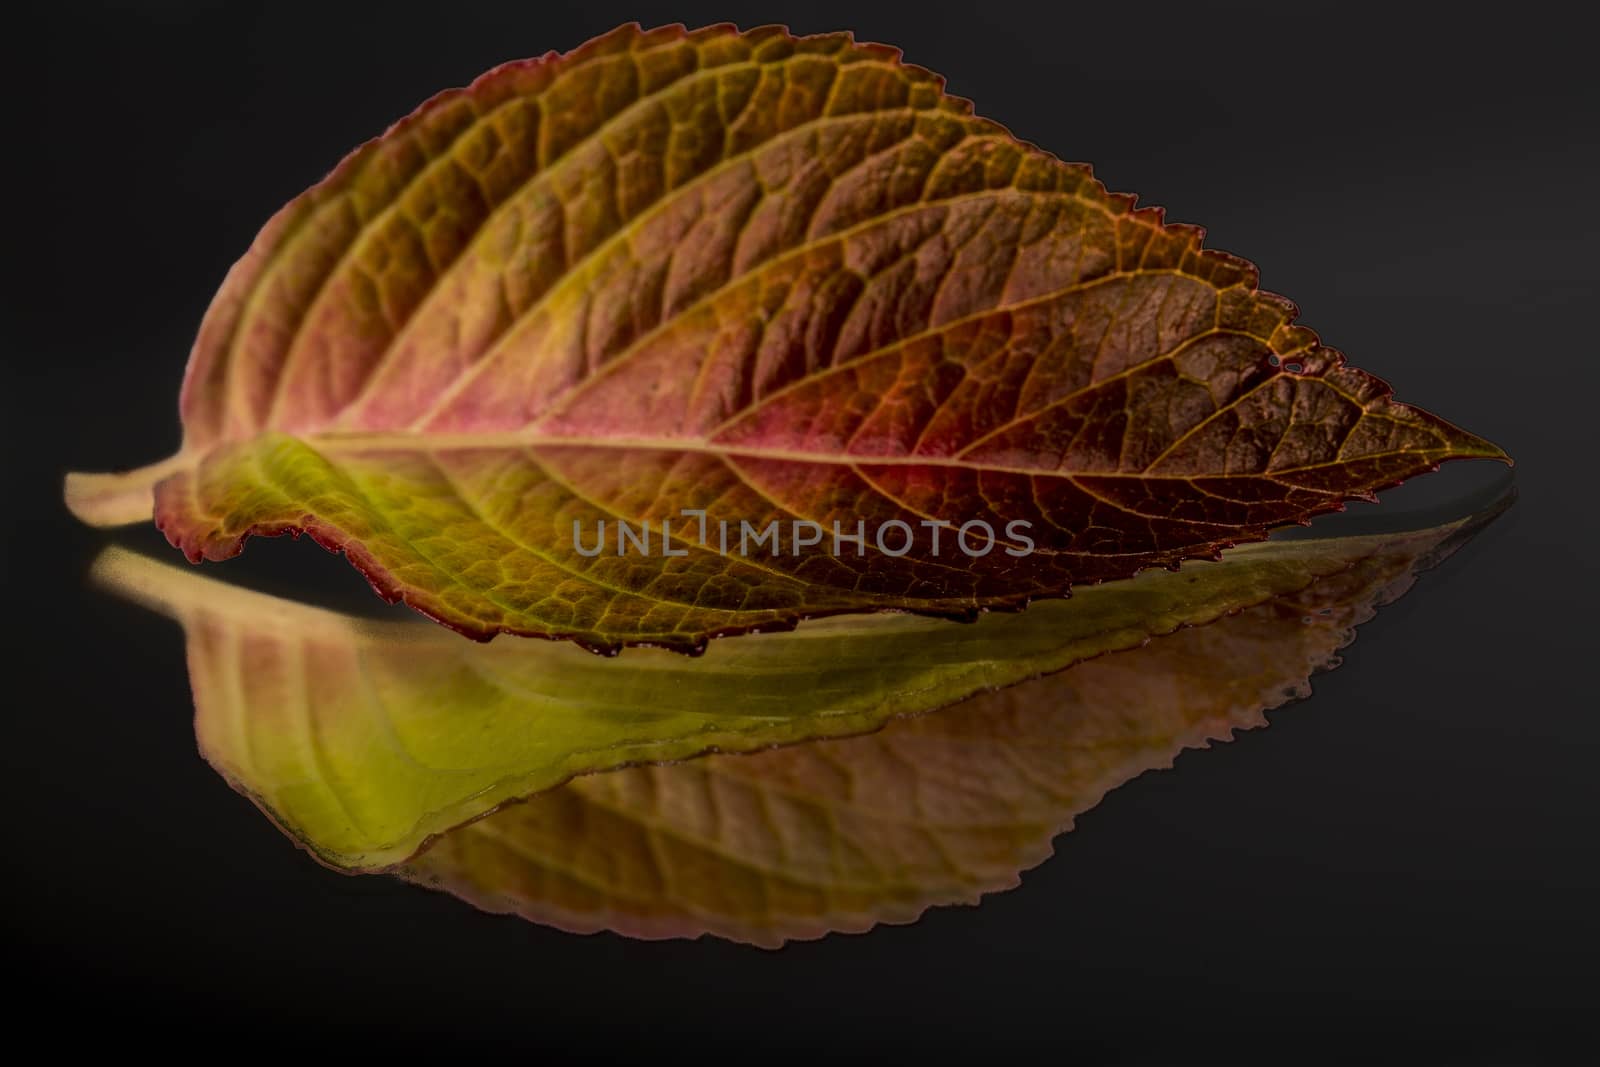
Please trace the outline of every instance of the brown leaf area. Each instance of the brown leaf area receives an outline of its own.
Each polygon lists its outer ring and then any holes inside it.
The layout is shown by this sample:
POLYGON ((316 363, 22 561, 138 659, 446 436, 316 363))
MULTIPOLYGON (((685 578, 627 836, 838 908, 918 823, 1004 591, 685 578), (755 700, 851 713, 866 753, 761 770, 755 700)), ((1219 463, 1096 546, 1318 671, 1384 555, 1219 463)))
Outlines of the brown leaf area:
POLYGON ((1144 647, 1091 660, 1059 674, 971 699, 944 711, 898 721, 868 736, 586 776, 448 834, 398 872, 407 879, 455 894, 476 906, 576 932, 609 930, 639 938, 714 936, 765 946, 914 920, 931 906, 977 902, 982 895, 1018 886, 1021 873, 1049 857, 1053 839, 1112 789, 1150 769, 1170 767, 1179 753, 1267 723, 1263 711, 1308 694, 1310 674, 1338 665, 1335 653, 1353 638, 1353 628, 1411 587, 1419 558, 1377 555, 1309 587, 1205 625, 1154 639, 1144 647))

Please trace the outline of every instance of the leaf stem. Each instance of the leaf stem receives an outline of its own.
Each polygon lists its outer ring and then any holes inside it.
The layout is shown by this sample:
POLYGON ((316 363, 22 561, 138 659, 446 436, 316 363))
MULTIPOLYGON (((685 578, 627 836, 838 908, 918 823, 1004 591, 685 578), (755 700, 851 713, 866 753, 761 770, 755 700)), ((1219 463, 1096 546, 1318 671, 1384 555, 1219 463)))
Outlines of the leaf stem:
POLYGON ((184 466, 190 457, 181 451, 166 460, 129 471, 109 473, 68 473, 65 479, 64 494, 67 507, 78 519, 90 525, 101 527, 124 525, 151 518, 154 511, 153 491, 156 484, 184 466))

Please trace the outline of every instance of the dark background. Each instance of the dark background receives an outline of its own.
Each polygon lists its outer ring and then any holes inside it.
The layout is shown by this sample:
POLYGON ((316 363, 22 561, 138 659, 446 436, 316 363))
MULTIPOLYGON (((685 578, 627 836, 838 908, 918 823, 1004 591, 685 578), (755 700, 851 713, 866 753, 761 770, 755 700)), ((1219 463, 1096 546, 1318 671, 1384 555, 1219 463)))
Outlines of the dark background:
MULTIPOLYGON (((5 838, 3 920, 13 1028, 66 1014, 58 1041, 192 1040, 213 1050, 488 1046, 668 1055, 1053 1050, 1094 1060, 1286 1059, 1565 1060, 1594 1054, 1599 732, 1588 671, 1595 628, 1594 493, 1597 105, 1591 41, 1553 6, 1458 7, 1432 18, 1389 5, 1126 4, 522 3, 62 5, 9 17, 5 324, 5 594, 11 691, 0 752, 5 838), (222 274, 273 210, 426 96, 509 58, 564 49, 627 19, 838 29, 897 44, 1015 132, 1210 230, 1210 244, 1251 258, 1327 340, 1428 408, 1503 445, 1518 459, 1518 508, 1374 623, 1310 701, 1276 714, 1274 725, 1117 790, 1015 891, 904 926, 766 952, 717 942, 655 944, 563 935, 384 879, 335 876, 299 853, 197 758, 178 627, 82 587, 83 568, 108 537, 166 552, 153 529, 106 534, 76 526, 59 503, 62 472, 139 465, 178 445, 175 394, 194 329, 222 274)), ((355 572, 308 544, 258 542, 230 574, 282 565, 306 580, 359 591, 355 572)))

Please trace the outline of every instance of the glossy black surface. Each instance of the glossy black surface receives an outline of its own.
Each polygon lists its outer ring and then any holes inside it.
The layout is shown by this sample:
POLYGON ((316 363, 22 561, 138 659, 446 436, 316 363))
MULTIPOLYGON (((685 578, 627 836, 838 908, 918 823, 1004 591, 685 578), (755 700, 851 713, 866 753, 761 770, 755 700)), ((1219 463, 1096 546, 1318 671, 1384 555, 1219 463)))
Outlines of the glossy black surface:
MULTIPOLYGON (((5 585, 14 693, 0 755, 7 837, 3 886, 6 959, 23 986, 12 1026, 29 1029, 55 1007, 79 1024, 57 1040, 198 1042, 219 1056, 250 1048, 434 1046, 462 1055, 516 1050, 646 1054, 674 1044, 697 1056, 1038 1050, 1102 1061, 1257 1059, 1583 1060, 1596 981, 1600 722, 1592 712, 1596 247, 1594 91, 1585 38, 1552 6, 1522 4, 1479 23, 1460 11, 1435 22, 1393 6, 1151 5, 610 4, 552 5, 92 5, 62 9, 7 34, 25 62, 9 113, 24 129, 8 160, 5 585), (178 443, 174 398, 193 330, 221 276, 271 211, 424 97, 505 59, 569 46, 627 19, 844 28, 897 44, 1015 132, 1210 230, 1210 245, 1250 257, 1325 338, 1412 400, 1501 444, 1519 460, 1520 505, 1373 623, 1309 702, 1275 713, 1273 726, 1115 791, 1018 890, 900 927, 767 952, 714 942, 653 944, 559 934, 384 879, 334 876, 299 853, 196 756, 178 626, 81 586, 83 568, 107 535, 76 526, 58 502, 61 473, 152 461, 178 443)), ((258 542, 228 569, 366 598, 356 573, 308 543, 258 542)), ((141 527, 114 536, 159 551, 159 534, 141 527)))

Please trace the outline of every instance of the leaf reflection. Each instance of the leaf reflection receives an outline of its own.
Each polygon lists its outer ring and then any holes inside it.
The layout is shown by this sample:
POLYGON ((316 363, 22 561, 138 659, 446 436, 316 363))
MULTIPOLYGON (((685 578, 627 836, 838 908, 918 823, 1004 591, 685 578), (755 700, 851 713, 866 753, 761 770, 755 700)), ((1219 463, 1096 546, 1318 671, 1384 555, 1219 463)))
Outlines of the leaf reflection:
POLYGON ((504 640, 477 646, 425 623, 375 623, 232 587, 113 548, 95 564, 100 581, 177 617, 186 629, 200 749, 211 765, 321 861, 348 871, 387 870, 485 907, 574 931, 612 930, 638 937, 714 935, 764 945, 913 919, 930 906, 968 901, 1009 886, 1050 853, 1052 839, 1114 787, 1188 749, 1266 722, 1261 712, 1307 693, 1310 674, 1330 666, 1359 625, 1505 508, 1505 499, 1478 513, 1416 530, 1247 545, 1220 562, 1154 572, 967 625, 913 617, 851 617, 816 621, 795 632, 720 642, 701 660, 641 649, 607 661, 565 644, 504 640))

